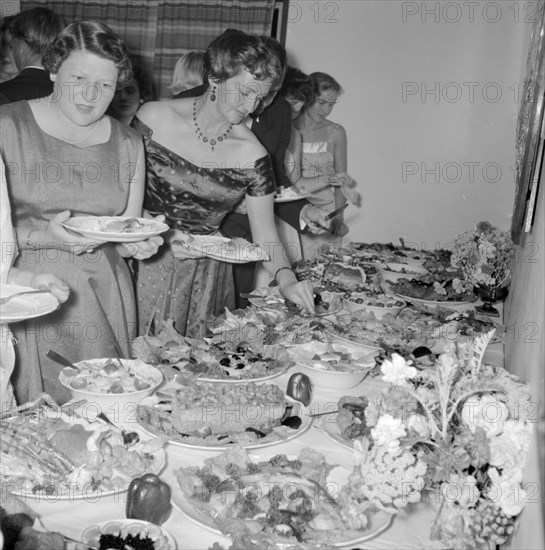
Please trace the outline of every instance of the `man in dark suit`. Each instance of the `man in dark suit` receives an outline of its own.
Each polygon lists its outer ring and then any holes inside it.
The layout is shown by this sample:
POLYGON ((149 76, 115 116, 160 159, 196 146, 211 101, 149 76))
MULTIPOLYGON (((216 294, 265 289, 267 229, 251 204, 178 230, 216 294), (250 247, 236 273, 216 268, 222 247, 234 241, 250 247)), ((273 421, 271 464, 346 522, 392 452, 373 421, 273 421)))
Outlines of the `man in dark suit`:
MULTIPOLYGON (((283 97, 277 95, 282 85, 282 80, 272 84, 268 97, 263 99, 251 116, 250 128, 270 155, 277 187, 290 187, 291 183, 286 173, 284 161, 291 137, 292 117, 290 106, 283 97)), ((313 233, 324 233, 331 223, 325 219, 328 213, 312 205, 307 201, 302 199, 297 201, 275 204, 275 214, 299 232, 305 227, 313 233)), ((237 308, 246 307, 250 304, 247 299, 240 297, 240 293, 248 293, 252 290, 256 264, 252 263, 233 264, 233 274, 235 287, 237 308)), ((252 242, 252 237, 248 217, 245 213, 231 212, 223 219, 220 230, 224 236, 231 238, 240 237, 252 242)), ((261 37, 267 47, 275 52, 279 58, 285 74, 287 66, 287 56, 284 48, 272 37, 261 37)), ((203 85, 189 90, 185 90, 174 96, 175 99, 185 97, 198 97, 204 94, 207 86, 203 85)))
POLYGON ((48 72, 42 66, 42 53, 56 38, 64 28, 64 23, 61 17, 51 10, 43 7, 38 7, 19 13, 9 26, 12 37, 10 45, 15 63, 20 72, 17 76, 0 84, 0 104, 9 103, 21 100, 37 99, 51 94, 53 90, 53 83, 50 79, 48 72))

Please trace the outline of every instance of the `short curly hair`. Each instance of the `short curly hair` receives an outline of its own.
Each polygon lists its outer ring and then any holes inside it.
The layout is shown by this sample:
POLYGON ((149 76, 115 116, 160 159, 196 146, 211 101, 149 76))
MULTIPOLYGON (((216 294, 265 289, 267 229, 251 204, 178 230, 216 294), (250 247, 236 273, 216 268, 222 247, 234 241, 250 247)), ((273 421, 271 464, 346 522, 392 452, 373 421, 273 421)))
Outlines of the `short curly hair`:
POLYGON ((256 35, 246 33, 236 29, 228 29, 211 42, 205 52, 203 73, 206 85, 210 78, 222 82, 238 74, 243 70, 247 70, 256 80, 264 80, 268 78, 274 81, 282 77, 283 71, 278 57, 266 47, 262 40, 256 35))
POLYGON ((301 101, 305 104, 308 104, 313 97, 313 84, 310 77, 297 68, 288 66, 280 94, 285 97, 297 101, 301 101))
POLYGON ((131 80, 133 76, 132 66, 127 47, 124 41, 119 38, 110 27, 100 22, 87 20, 79 20, 72 23, 67 26, 43 55, 42 64, 51 74, 56 74, 64 61, 75 51, 86 51, 112 61, 118 69, 118 86, 131 80))

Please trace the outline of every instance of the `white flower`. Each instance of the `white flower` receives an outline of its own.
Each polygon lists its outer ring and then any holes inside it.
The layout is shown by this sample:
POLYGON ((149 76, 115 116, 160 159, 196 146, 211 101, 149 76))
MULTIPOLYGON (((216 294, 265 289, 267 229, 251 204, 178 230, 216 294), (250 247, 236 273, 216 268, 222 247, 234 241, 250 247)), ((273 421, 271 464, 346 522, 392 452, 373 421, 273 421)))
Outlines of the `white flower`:
POLYGON ((392 360, 387 359, 382 363, 381 370, 384 381, 396 385, 403 386, 407 386, 407 379, 410 379, 416 376, 417 372, 416 368, 411 365, 411 361, 406 361, 403 357, 396 353, 392 353, 392 360))
POLYGON ((477 428, 483 428, 489 438, 496 436, 503 431, 504 424, 510 414, 505 404, 496 400, 492 395, 486 394, 479 397, 471 397, 466 400, 462 410, 462 417, 465 422, 472 433, 475 433, 477 428))
POLYGON ((426 417, 418 414, 414 414, 409 417, 407 421, 407 428, 410 430, 414 430, 421 438, 426 439, 430 438, 431 432, 431 428, 426 417))
POLYGON ((492 482, 487 494, 487 498, 500 507, 507 516, 515 516, 519 514, 524 507, 527 496, 527 494, 522 487, 521 483, 522 479, 522 470, 512 471, 505 471, 501 473, 495 468, 490 468, 488 472, 490 478, 492 482))
POLYGON ((446 501, 455 503, 462 507, 467 508, 474 506, 480 498, 480 492, 477 487, 477 481, 475 477, 470 475, 463 477, 454 473, 446 484, 445 482, 441 487, 441 492, 443 497, 446 501))
POLYGON ((525 457, 529 448, 531 435, 530 432, 530 427, 523 422, 511 420, 504 421, 502 433, 497 436, 490 438, 490 464, 499 468, 518 469, 522 467, 521 461, 521 457, 525 457))
POLYGON ((393 454, 397 452, 400 446, 399 439, 406 436, 407 434, 401 419, 395 418, 388 414, 385 414, 379 418, 376 426, 371 430, 371 434, 377 446, 385 449, 385 451, 393 454))

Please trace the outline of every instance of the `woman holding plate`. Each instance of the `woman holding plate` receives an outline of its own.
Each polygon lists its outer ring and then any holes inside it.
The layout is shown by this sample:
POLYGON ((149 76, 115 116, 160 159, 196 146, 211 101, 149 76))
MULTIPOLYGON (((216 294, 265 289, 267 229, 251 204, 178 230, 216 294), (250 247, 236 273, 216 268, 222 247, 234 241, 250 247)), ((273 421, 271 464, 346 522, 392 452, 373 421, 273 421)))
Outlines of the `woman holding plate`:
POLYGON ((205 53, 204 72, 208 87, 202 96, 147 103, 141 107, 131 125, 143 132, 146 151, 147 179, 145 207, 152 214, 164 214, 172 230, 169 244, 153 259, 141 262, 137 287, 139 312, 140 332, 159 331, 167 319, 173 320, 176 330, 183 335, 204 337, 209 318, 235 306, 231 264, 206 257, 207 249, 196 250, 181 243, 187 239, 187 234, 215 236, 224 216, 245 199, 254 241, 270 253, 270 260, 262 263, 276 279, 284 296, 309 310, 314 310, 312 286, 307 282, 298 283, 278 238, 274 221, 274 204, 275 184, 270 158, 250 129, 242 122, 269 92, 271 85, 281 74, 281 66, 277 57, 266 48, 258 37, 237 30, 229 29, 211 43, 205 53))
POLYGON ((105 114, 118 85, 131 79, 131 67, 126 46, 105 24, 91 21, 76 21, 68 26, 44 54, 43 63, 54 82, 53 94, 40 100, 17 102, 0 108, 0 151, 6 164, 6 174, 19 253, 15 266, 35 273, 52 272, 65 280, 73 291, 62 309, 36 321, 13 326, 17 342, 17 366, 13 377, 17 401, 28 401, 44 390, 61 404, 71 395, 57 380, 61 366, 49 360, 45 354, 51 347, 73 362, 99 357, 111 357, 117 341, 127 357, 130 353, 130 344, 136 332, 136 311, 134 294, 125 258, 132 256, 138 259, 146 258, 156 252, 163 239, 156 237, 134 243, 95 242, 65 229, 63 225, 71 215, 120 216, 141 217, 144 191, 144 152, 141 137, 134 131, 105 114), (95 281, 96 295, 92 290, 89 282, 91 278, 95 281))

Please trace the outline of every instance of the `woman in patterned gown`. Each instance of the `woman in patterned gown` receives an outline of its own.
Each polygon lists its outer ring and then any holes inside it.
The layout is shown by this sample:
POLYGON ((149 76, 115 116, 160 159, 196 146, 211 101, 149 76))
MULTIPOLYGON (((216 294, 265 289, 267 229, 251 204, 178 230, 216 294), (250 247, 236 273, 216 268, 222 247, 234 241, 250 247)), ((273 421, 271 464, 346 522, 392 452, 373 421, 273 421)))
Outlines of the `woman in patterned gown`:
POLYGON ((28 401, 44 390, 61 404, 72 396, 58 381, 60 366, 47 358, 45 354, 51 348, 73 361, 112 356, 114 340, 118 340, 126 356, 130 356, 130 343, 136 334, 136 307, 134 293, 125 257, 145 258, 156 252, 162 241, 159 237, 129 244, 97 243, 65 230, 61 224, 72 215, 141 216, 144 191, 144 152, 141 136, 133 130, 104 114, 119 83, 131 78, 131 67, 126 46, 106 25, 92 21, 77 21, 68 26, 44 55, 44 64, 54 81, 54 94, 39 100, 18 102, 0 107, 0 152, 6 164, 6 176, 19 252, 15 266, 36 273, 51 272, 66 281, 71 290, 70 297, 61 309, 43 318, 12 325, 17 342, 14 387, 18 401, 28 401), (106 314, 105 319, 88 282, 91 277, 95 280, 98 296, 106 314))
POLYGON ((254 240, 268 251, 271 259, 263 264, 275 278, 284 296, 313 312, 313 287, 307 282, 298 283, 278 238, 274 222, 273 202, 275 185, 270 158, 247 126, 241 123, 267 93, 281 70, 279 61, 262 43, 258 37, 229 28, 211 43, 205 52, 204 71, 209 85, 203 96, 148 103, 142 106, 132 124, 144 134, 147 174, 145 207, 152 215, 164 214, 171 228, 170 242, 153 258, 140 263, 137 288, 140 328, 142 334, 160 331, 166 320, 172 320, 177 331, 183 335, 203 337, 210 317, 234 308, 234 294, 231 265, 207 257, 201 252, 194 252, 176 242, 181 233, 211 235, 216 234, 222 218, 241 201, 245 200, 254 240))

